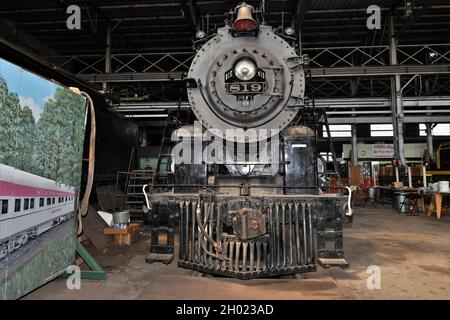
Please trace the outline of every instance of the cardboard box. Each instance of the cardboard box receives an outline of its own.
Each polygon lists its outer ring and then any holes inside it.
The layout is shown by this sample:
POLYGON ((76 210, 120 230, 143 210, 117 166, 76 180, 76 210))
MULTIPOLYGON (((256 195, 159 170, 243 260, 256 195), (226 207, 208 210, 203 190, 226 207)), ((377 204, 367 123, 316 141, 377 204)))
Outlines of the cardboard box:
POLYGON ((126 229, 116 229, 108 227, 104 228, 104 234, 114 235, 114 240, 117 244, 122 245, 130 245, 134 243, 139 237, 140 225, 135 223, 130 223, 128 228, 126 229))
POLYGON ((130 233, 126 234, 119 234, 114 235, 114 240, 117 244, 122 245, 128 245, 128 246, 132 244, 138 239, 139 235, 139 233, 130 233))
POLYGON ((393 188, 398 189, 399 189, 403 188, 403 182, 393 182, 393 188))

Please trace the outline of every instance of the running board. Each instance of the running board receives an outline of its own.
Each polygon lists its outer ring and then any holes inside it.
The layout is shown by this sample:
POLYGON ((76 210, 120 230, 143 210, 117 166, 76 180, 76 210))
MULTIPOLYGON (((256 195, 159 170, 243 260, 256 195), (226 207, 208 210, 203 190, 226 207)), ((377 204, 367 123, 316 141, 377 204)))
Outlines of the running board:
POLYGON ((318 261, 320 265, 321 266, 325 268, 335 267, 339 267, 344 269, 349 267, 349 265, 345 259, 340 258, 335 259, 329 258, 319 258, 318 261))
POLYGON ((145 259, 146 262, 150 264, 154 262, 161 262, 167 265, 171 263, 174 257, 174 254, 168 254, 154 253, 150 253, 145 259))

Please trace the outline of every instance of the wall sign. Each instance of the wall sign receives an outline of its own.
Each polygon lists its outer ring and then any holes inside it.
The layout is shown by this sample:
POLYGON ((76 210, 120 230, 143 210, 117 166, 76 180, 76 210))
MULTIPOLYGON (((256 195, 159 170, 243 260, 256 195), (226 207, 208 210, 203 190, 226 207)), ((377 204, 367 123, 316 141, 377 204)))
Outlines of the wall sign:
POLYGON ((393 158, 395 153, 394 150, 394 145, 392 144, 376 144, 372 145, 372 158, 393 158))

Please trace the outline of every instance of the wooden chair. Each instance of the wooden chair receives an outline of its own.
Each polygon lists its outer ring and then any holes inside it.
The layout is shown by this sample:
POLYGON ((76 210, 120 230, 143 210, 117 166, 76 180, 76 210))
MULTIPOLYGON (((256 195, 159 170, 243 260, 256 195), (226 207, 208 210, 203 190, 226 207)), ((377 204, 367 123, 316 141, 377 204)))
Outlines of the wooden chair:
POLYGON ((419 204, 422 204, 422 208, 424 209, 423 199, 422 195, 420 195, 416 193, 411 193, 406 195, 401 205, 399 212, 401 213, 403 208, 406 208, 406 214, 412 216, 418 216, 419 214, 419 204))
POLYGON ((352 208, 355 204, 359 204, 361 207, 365 207, 365 204, 367 195, 364 189, 360 187, 356 187, 352 198, 352 208))

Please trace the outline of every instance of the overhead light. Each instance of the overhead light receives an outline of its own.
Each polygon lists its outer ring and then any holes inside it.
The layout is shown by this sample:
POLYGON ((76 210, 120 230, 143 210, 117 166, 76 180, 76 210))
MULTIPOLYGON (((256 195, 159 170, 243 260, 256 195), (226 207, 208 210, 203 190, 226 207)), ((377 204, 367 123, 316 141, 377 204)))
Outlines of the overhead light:
POLYGON ((257 70, 255 63, 250 59, 246 58, 243 58, 237 62, 234 68, 234 73, 235 75, 239 80, 246 81, 253 79, 256 74, 257 70))
POLYGON ((284 33, 288 36, 293 36, 294 34, 294 29, 290 27, 287 27, 284 31, 284 33))
POLYGON ((206 33, 204 31, 200 30, 198 32, 197 30, 196 37, 198 39, 202 39, 206 37, 206 33))
POLYGON ((430 59, 433 60, 437 59, 439 55, 438 54, 438 53, 434 51, 430 51, 429 54, 430 59))

